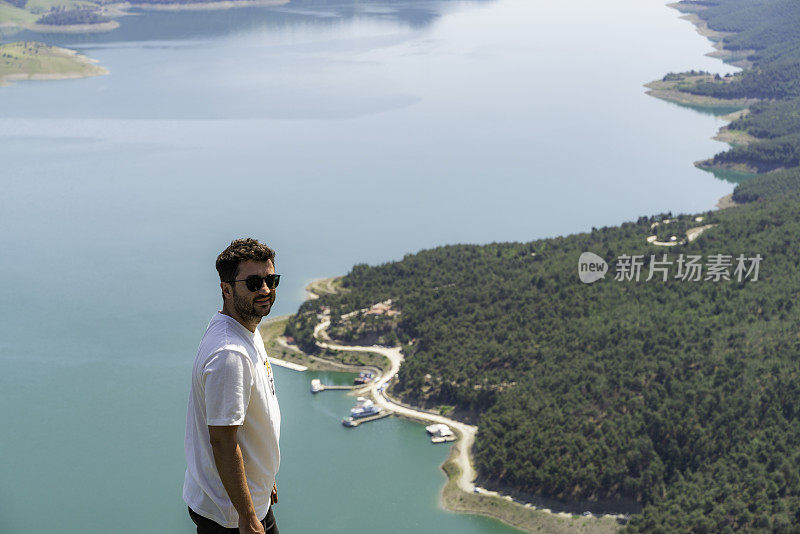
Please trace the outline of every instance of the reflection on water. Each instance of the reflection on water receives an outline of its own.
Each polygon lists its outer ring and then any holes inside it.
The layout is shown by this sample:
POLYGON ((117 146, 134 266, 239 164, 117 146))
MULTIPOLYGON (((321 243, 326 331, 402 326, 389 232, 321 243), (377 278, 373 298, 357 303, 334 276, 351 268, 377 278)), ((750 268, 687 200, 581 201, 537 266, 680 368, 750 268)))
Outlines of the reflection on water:
MULTIPOLYGON (((409 1, 386 4, 364 4, 357 2, 300 0, 277 6, 256 6, 222 10, 148 11, 137 10, 120 19, 121 27, 106 33, 78 34, 46 34, 24 31, 14 34, 13 40, 28 39, 73 48, 102 61, 103 65, 111 68, 116 90, 109 92, 107 79, 85 80, 80 84, 65 85, 57 98, 44 97, 49 89, 32 84, 25 88, 26 96, 41 100, 39 106, 27 109, 12 105, 0 110, 5 117, 82 118, 97 117, 171 119, 346 119, 403 108, 420 102, 420 96, 393 87, 391 79, 369 70, 375 59, 363 56, 369 51, 396 48, 419 36, 419 32, 453 9, 466 3, 409 1), (119 67, 120 59, 143 68, 145 73, 119 67), (224 38, 228 46, 218 50, 209 43, 224 38), (119 103, 144 102, 148 105, 126 106, 119 103), (235 98, 223 97, 234 90, 235 98)), ((476 0, 472 3, 489 3, 493 0, 476 0)))
POLYGON ((738 184, 755 176, 755 173, 726 169, 717 169, 714 168, 710 169, 702 169, 710 173, 716 178, 732 184, 738 184))
MULTIPOLYGON (((132 8, 129 15, 119 18, 120 27, 109 32, 78 35, 70 34, 45 34, 28 31, 21 31, 13 35, 6 36, 3 40, 38 40, 59 46, 138 41, 184 40, 218 38, 251 31, 255 29, 266 32, 288 28, 311 26, 318 30, 329 29, 355 19, 401 25, 414 29, 424 29, 456 6, 468 3, 463 0, 407 0, 383 4, 375 4, 343 0, 330 1, 320 0, 292 0, 283 5, 243 7, 221 10, 152 11, 132 8)), ((469 3, 488 3, 496 0, 469 0, 469 3)))
POLYGON ((677 102, 665 100, 665 101, 672 105, 691 110, 701 114, 717 117, 723 117, 735 112, 740 111, 745 108, 738 106, 708 106, 677 102))

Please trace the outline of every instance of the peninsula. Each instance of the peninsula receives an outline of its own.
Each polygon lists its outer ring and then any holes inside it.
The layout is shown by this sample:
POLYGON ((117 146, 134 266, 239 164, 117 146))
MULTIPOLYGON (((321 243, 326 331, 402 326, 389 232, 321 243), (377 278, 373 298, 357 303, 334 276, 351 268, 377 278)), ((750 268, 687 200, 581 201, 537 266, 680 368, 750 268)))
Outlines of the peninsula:
POLYGON ((0 45, 0 86, 7 85, 13 81, 30 80, 51 80, 88 77, 108 74, 107 69, 97 65, 95 61, 72 50, 36 42, 27 41, 0 45))

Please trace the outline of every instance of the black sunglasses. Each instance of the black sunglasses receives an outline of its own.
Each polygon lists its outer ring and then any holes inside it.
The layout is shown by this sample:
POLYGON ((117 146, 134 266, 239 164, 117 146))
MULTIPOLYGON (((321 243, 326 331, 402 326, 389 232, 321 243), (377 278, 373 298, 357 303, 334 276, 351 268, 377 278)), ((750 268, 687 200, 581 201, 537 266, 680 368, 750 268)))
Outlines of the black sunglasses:
POLYGON ((251 275, 244 279, 229 281, 232 283, 244 281, 248 290, 254 292, 259 291, 265 282, 269 290, 273 290, 278 286, 280 278, 280 274, 269 274, 263 277, 256 275, 251 275))

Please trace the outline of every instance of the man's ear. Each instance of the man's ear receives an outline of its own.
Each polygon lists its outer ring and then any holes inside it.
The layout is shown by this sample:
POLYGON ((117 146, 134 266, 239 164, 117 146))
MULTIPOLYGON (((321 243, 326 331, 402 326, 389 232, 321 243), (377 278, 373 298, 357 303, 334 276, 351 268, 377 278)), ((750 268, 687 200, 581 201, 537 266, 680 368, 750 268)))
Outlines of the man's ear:
POLYGON ((222 293, 223 299, 230 298, 232 298, 232 285, 228 283, 224 282, 220 282, 220 285, 222 293))

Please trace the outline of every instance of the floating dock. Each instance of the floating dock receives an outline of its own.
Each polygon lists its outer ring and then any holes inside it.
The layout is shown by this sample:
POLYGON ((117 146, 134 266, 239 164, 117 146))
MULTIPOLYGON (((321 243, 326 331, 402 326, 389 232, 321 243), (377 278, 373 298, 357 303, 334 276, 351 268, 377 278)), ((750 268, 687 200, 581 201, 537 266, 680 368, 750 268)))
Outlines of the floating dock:
POLYGON ((363 423, 373 421, 387 417, 392 414, 391 412, 385 411, 376 415, 368 417, 361 418, 357 418, 349 417, 342 420, 342 424, 347 427, 356 427, 363 423))
POLYGON ((344 385, 346 386, 336 385, 320 385, 319 389, 316 391, 335 390, 350 390, 357 389, 352 386, 344 385))
POLYGON ((352 386, 346 385, 323 385, 319 379, 313 379, 311 382, 311 392, 316 393, 327 390, 349 390, 356 389, 352 386))

